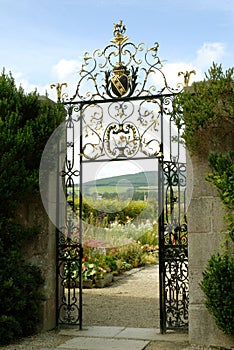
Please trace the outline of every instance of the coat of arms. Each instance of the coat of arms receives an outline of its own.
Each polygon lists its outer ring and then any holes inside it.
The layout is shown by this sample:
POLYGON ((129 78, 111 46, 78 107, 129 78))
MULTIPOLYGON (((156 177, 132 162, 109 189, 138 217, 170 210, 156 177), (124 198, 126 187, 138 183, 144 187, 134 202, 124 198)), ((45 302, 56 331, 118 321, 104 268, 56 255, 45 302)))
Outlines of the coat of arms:
POLYGON ((111 87, 112 91, 116 96, 120 97, 127 93, 129 86, 129 71, 127 71, 125 67, 121 66, 120 67, 116 67, 113 71, 114 75, 111 79, 111 87))

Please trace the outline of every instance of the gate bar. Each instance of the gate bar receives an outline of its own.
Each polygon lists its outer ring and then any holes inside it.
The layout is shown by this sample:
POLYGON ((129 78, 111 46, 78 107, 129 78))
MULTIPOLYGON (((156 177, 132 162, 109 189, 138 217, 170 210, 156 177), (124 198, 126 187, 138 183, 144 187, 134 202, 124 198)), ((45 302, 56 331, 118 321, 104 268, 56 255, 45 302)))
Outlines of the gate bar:
MULTIPOLYGON (((83 293, 82 288, 83 290, 82 269, 83 249, 83 245, 82 243, 83 239, 82 234, 83 236, 82 228, 83 230, 82 223, 82 219, 83 201, 83 197, 82 193, 83 189, 83 157, 81 153, 80 153, 79 157, 80 167, 80 174, 79 180, 80 178, 79 195, 79 243, 80 247, 79 262, 79 327, 81 331, 82 329, 83 317, 83 304, 82 297, 83 293)), ((82 124, 83 119, 81 115, 82 115, 82 107, 80 110, 80 150, 83 149, 83 135, 82 131, 83 123, 82 124)))
POLYGON ((163 158, 158 160, 158 211, 159 215, 158 220, 159 242, 159 275, 160 297, 160 332, 165 335, 166 331, 166 315, 165 292, 165 275, 164 252, 164 183, 163 162, 163 158))

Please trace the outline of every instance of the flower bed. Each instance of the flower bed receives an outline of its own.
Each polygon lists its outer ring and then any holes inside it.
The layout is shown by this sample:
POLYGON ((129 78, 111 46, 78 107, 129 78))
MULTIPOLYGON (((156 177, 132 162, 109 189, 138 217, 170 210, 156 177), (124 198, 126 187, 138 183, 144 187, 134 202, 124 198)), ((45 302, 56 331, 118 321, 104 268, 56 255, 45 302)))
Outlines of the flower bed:
MULTIPOLYGON (((129 222, 126 228, 125 234, 128 236, 128 243, 114 248, 110 248, 108 242, 103 242, 102 240, 92 239, 88 239, 84 241, 83 248, 82 271, 83 288, 91 288, 95 287, 100 288, 104 287, 113 281, 113 276, 115 276, 133 268, 158 263, 158 237, 155 225, 151 225, 151 229, 150 231, 148 222, 141 237, 136 239, 129 239, 129 231, 135 229, 139 230, 139 228, 129 222)), ((77 279, 79 275, 78 270, 78 264, 74 263, 72 266, 72 277, 73 283, 79 283, 77 279)), ((123 234, 124 230, 121 224, 119 234, 123 234)), ((115 232, 117 230, 116 223, 114 227, 115 232)), ((142 230, 142 223, 140 226, 142 230)))

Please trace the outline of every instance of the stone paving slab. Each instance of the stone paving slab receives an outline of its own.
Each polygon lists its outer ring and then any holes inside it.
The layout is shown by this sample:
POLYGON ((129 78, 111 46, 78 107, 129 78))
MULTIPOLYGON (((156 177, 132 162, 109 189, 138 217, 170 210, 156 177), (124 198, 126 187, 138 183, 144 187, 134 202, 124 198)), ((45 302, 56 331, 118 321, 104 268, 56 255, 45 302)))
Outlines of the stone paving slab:
POLYGON ((73 350, 127 350, 143 350, 149 343, 149 341, 141 340, 116 339, 104 338, 78 337, 72 339, 57 347, 57 350, 68 350, 66 349, 73 350))
POLYGON ((67 329, 61 329, 59 333, 61 335, 73 336, 80 337, 98 337, 111 338, 116 337, 119 333, 125 329, 125 327, 120 327, 98 326, 91 326, 80 330, 79 328, 67 329))
POLYGON ((175 349, 179 349, 175 345, 188 342, 188 334, 178 333, 171 331, 165 334, 161 334, 159 329, 151 328, 109 327, 91 326, 81 330, 77 327, 73 328, 62 328, 58 334, 73 337, 72 339, 68 340, 56 348, 51 349, 43 348, 39 350, 143 350, 149 343, 156 344, 156 348, 152 349, 167 349, 168 344, 172 345, 175 349), (160 344, 164 344, 167 347, 160 347, 160 344))
POLYGON ((125 328, 124 330, 119 333, 116 337, 116 338, 139 339, 143 340, 160 341, 169 341, 180 342, 187 341, 188 339, 188 334, 184 333, 176 333, 172 331, 165 334, 161 334, 159 329, 149 328, 125 328))
POLYGON ((164 341, 172 341, 179 342, 188 340, 188 334, 184 333, 176 333, 173 331, 169 331, 165 334, 161 334, 159 329, 151 328, 137 328, 123 327, 95 326, 91 326, 81 330, 79 328, 67 329, 65 328, 60 330, 59 334, 64 335, 78 337, 95 337, 106 338, 125 339, 144 340, 148 340, 155 341, 153 340, 164 341))
POLYGON ((160 332, 158 329, 148 328, 125 328, 125 329, 120 332, 120 333, 116 335, 116 338, 125 338, 130 339, 149 340, 156 340, 160 332))

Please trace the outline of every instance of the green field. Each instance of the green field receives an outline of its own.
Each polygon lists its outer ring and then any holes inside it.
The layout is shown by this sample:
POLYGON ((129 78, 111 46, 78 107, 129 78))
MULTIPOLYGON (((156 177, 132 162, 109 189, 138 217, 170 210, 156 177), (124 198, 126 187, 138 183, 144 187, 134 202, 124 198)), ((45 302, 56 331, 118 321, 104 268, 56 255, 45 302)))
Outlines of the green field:
MULTIPOLYGON (((109 178, 100 179, 83 183, 83 195, 91 195, 97 193, 101 195, 105 193, 123 193, 128 191, 147 192, 157 192, 158 175, 156 171, 150 171, 146 172, 142 172, 134 174, 129 174, 111 177, 109 178)), ((78 192, 79 184, 75 184, 77 194, 78 192)))

